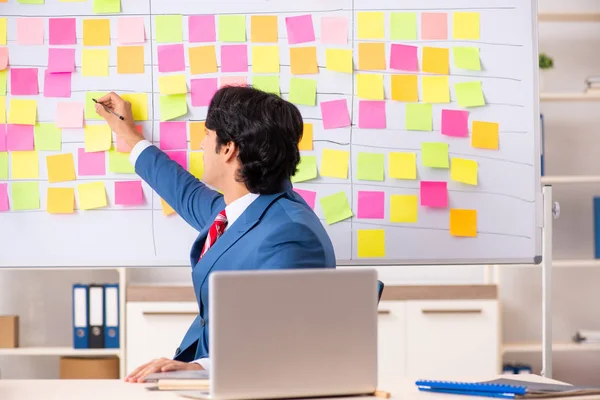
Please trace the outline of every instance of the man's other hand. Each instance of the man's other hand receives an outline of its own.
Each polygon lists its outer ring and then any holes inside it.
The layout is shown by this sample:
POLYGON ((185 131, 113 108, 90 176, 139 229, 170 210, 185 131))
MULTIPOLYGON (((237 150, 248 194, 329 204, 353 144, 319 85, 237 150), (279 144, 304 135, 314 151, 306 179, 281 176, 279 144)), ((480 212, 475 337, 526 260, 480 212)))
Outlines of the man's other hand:
POLYGON ((159 372, 186 370, 203 370, 202 366, 196 363, 190 363, 177 361, 165 358, 159 358, 140 366, 125 378, 125 382, 139 383, 143 383, 148 375, 159 372))

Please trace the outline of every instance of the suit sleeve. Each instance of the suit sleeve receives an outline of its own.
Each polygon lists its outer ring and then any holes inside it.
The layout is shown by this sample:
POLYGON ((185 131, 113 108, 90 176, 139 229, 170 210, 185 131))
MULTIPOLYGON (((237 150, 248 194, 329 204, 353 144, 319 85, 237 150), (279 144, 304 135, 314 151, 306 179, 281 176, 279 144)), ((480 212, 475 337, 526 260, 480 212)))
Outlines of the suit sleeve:
POLYGON ((225 207, 222 195, 206 186, 193 175, 180 166, 177 162, 172 160, 163 152, 154 146, 149 146, 142 151, 135 162, 135 172, 188 223, 197 230, 201 231, 207 223, 212 223, 212 217, 218 212, 225 207))

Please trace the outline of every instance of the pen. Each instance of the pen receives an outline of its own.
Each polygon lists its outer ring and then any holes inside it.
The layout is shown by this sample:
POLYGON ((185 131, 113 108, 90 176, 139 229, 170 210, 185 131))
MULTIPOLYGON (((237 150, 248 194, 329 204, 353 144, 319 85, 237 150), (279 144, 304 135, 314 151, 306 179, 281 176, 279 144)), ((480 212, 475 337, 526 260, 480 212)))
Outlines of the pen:
POLYGON ((374 393, 374 396, 380 398, 386 399, 390 398, 391 394, 388 392, 380 390, 376 390, 374 393))
POLYGON ((118 114, 111 109, 107 108, 106 106, 101 103, 98 103, 96 99, 92 98, 93 101, 97 104, 99 104, 103 106, 105 110, 111 113, 119 118, 120 120, 124 120, 124 117, 118 114))

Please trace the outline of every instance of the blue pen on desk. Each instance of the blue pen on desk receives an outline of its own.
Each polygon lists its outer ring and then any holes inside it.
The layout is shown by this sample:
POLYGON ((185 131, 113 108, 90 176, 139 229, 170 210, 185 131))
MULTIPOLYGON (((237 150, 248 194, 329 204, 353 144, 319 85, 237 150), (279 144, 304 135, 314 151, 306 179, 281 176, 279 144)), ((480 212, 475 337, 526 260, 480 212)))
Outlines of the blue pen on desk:
POLYGON ((103 104, 98 102, 96 99, 92 98, 92 100, 97 104, 101 104, 99 105, 103 106, 106 111, 111 113, 116 116, 121 120, 124 120, 124 117, 118 114, 111 109, 110 109, 103 104))

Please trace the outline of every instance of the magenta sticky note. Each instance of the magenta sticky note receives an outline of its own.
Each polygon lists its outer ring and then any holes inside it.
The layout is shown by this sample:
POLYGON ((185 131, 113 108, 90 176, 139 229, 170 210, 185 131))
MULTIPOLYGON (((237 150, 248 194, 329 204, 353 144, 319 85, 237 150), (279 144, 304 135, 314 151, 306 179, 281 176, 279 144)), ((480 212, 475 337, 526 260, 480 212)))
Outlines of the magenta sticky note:
POLYGON ((141 44, 145 42, 145 36, 144 17, 120 17, 118 20, 117 31, 119 44, 141 44))
POLYGON ((7 128, 6 124, 0 124, 0 152, 4 152, 7 151, 6 144, 6 134, 7 128))
POLYGON ((0 71, 5 70, 8 66, 9 61, 8 52, 8 47, 0 47, 0 71))
POLYGON ((227 86, 247 86, 247 77, 245 76, 221 76, 220 78, 219 85, 220 87, 227 86))
POLYGON ((288 41, 289 44, 297 44, 302 43, 311 42, 315 41, 315 36, 312 18, 313 17, 309 14, 305 15, 288 17, 285 18, 287 31, 288 41))
POLYGON ((317 192, 313 191, 306 190, 294 188, 293 190, 303 198, 305 202, 309 205, 310 208, 314 210, 315 206, 317 192))
POLYGON ((76 18, 49 18, 49 45, 73 45, 77 43, 76 30, 76 18))
POLYGON ((187 170, 187 152, 185 151, 166 151, 165 153, 174 161, 175 161, 185 169, 187 170))
POLYGON ((44 97, 55 98, 71 98, 71 73, 51 73, 46 69, 44 77, 44 97))
POLYGON ((78 148, 78 174, 81 176, 104 175, 106 174, 106 170, 105 165, 106 152, 85 152, 85 148, 78 148))
POLYGON ((215 18, 214 15, 193 15, 188 17, 188 23, 189 41, 190 43, 209 42, 215 42, 216 40, 215 18))
POLYGON ((160 122, 160 149, 165 150, 187 149, 187 126, 185 121, 169 121, 167 122, 160 122))
POLYGON ((381 191, 358 191, 358 218, 377 219, 384 219, 385 197, 385 193, 381 191))
POLYGON ((12 67, 10 71, 11 77, 11 95, 39 95, 38 78, 38 72, 37 68, 16 68, 12 67))
POLYGON ((420 193, 421 205, 424 206, 438 208, 446 208, 448 205, 448 195, 447 184, 446 182, 426 181, 421 181, 420 186, 420 193))
POLYGON ((340 99, 342 100, 337 100, 321 102, 320 105, 322 116, 323 125, 324 129, 332 129, 350 126, 350 118, 346 99, 340 99))
POLYGON ((347 44, 348 40, 348 19, 344 17, 322 17, 321 20, 321 43, 326 44, 347 44))
POLYGON ((447 13, 441 13, 425 12, 421 14, 421 39, 426 40, 445 40, 448 38, 447 13))
MULTIPOLYGON (((117 152, 127 153, 131 152, 132 148, 132 147, 123 140, 120 136, 116 135, 116 148, 117 152)), ((139 133, 143 135, 143 130, 141 125, 136 125, 136 129, 139 133)))
POLYGON ((120 205, 138 205, 144 203, 142 186, 141 181, 120 181, 115 183, 115 204, 120 205))
POLYGON ((84 119, 84 104, 76 102, 59 102, 57 104, 55 125, 60 128, 82 128, 84 119))
POLYGON ((9 210, 8 189, 8 184, 6 183, 0 183, 0 212, 3 211, 7 211, 9 210))
POLYGON ((209 106, 212 99, 217 90, 217 78, 201 78, 197 79, 191 79, 191 100, 192 106, 209 106))
POLYGON ((172 72, 185 71, 185 61, 184 48, 183 44, 169 44, 167 45, 161 45, 157 47, 158 57, 158 66, 159 72, 172 72))
POLYGON ((468 128, 469 112, 462 110, 452 110, 442 109, 442 126, 441 133, 444 135, 458 137, 468 137, 469 133, 468 128))
POLYGON ((9 151, 29 151, 34 150, 34 126, 32 125, 9 124, 6 128, 6 149, 9 151))
POLYGON ((417 52, 418 48, 414 46, 398 44, 391 44, 390 68, 393 69, 407 71, 418 71, 418 57, 417 52))
POLYGON ((361 100, 359 103, 359 128, 368 129, 386 129, 386 105, 385 101, 371 101, 361 100))
POLYGON ((45 18, 28 17, 16 18, 17 34, 17 43, 20 45, 42 45, 44 42, 44 24, 45 18))
POLYGON ((74 72, 75 68, 75 49, 67 48, 50 48, 48 52, 48 69, 50 73, 59 73, 74 72))
POLYGON ((248 72, 248 66, 247 45, 243 44, 238 45, 221 45, 221 72, 248 72))

